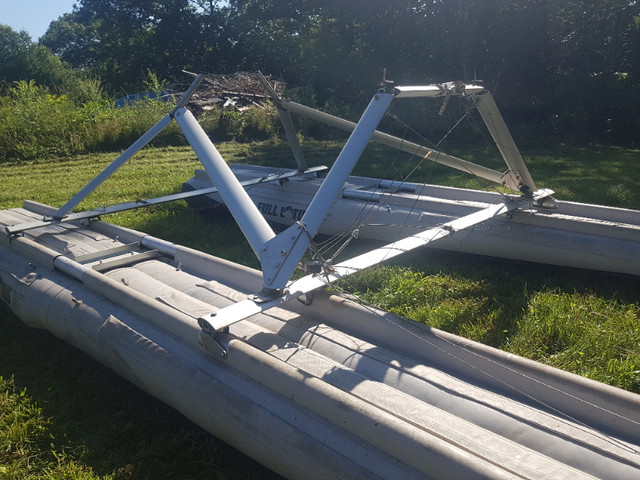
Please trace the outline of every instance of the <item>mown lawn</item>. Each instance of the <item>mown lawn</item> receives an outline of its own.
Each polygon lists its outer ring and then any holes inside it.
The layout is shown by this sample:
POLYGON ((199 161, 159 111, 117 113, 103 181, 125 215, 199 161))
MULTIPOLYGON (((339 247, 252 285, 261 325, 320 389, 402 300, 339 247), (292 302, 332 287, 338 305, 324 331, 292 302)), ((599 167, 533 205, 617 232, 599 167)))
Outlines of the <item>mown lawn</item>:
MULTIPOLYGON (((0 311, 0 478, 154 479, 247 478, 276 478, 272 474, 117 377, 81 353, 48 335, 25 327, 4 307, 0 311)), ((447 253, 434 250, 421 250, 390 264, 363 273, 336 287, 361 294, 364 300, 419 321, 640 394, 640 280, 632 277, 603 274, 447 253)), ((559 146, 525 150, 526 160, 539 187, 554 188, 559 198, 640 209, 640 151, 609 147, 581 148, 559 146)), ((184 202, 113 215, 106 220, 256 267, 253 254, 235 224, 225 217, 216 220, 188 208, 184 202)), ((116 156, 102 154, 42 161, 0 163, 0 208, 17 207, 27 198, 59 207, 116 156)), ((177 192, 199 163, 188 148, 145 149, 80 205, 84 208, 177 192)), ((224 143, 218 146, 226 160, 286 166, 294 164, 287 147, 277 140, 250 144, 224 143)), ((356 174, 401 178, 416 166, 408 157, 380 147, 368 148, 356 174)), ((411 179, 474 188, 490 188, 488 184, 430 164, 423 164, 411 179)), ((305 150, 312 164, 329 164, 340 149, 340 142, 306 142, 305 150)), ((454 149, 448 152, 481 162, 493 155, 490 150, 474 150, 473 157, 454 149)))

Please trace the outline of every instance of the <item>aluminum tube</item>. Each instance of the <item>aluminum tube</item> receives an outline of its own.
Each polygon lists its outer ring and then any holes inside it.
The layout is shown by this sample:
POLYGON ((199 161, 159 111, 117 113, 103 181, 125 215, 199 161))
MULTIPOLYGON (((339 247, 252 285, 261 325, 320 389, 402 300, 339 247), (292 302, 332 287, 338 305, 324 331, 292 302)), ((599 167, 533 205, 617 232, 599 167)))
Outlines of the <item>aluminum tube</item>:
POLYGON ((323 220, 326 213, 337 196, 365 148, 369 140, 393 99, 393 95, 381 93, 374 96, 336 160, 333 166, 309 206, 302 219, 310 235, 314 236, 323 220))
MULTIPOLYGON (((456 95, 438 85, 427 85, 425 86, 402 86, 394 87, 395 98, 425 98, 442 97, 449 94, 456 95)), ((464 85, 464 95, 470 95, 477 94, 485 90, 483 87, 476 85, 464 85)))
POLYGON ((184 94, 180 99, 171 113, 172 116, 178 109, 185 107, 191 98, 202 82, 205 78, 205 74, 198 74, 190 86, 184 94))
POLYGON ((537 188, 517 147, 491 94, 487 92, 474 98, 479 112, 503 158, 510 171, 517 175, 523 184, 528 188, 530 193, 536 192, 537 188))
POLYGON ((50 216, 54 214, 57 210, 56 208, 42 203, 31 200, 25 200, 23 203, 22 208, 31 212, 37 213, 46 216, 50 216))
POLYGON ((379 188, 387 189, 391 189, 397 191, 415 193, 417 185, 412 183, 407 182, 386 180, 382 179, 379 183, 379 188))
POLYGON ((275 236, 273 231, 252 201, 227 164, 190 111, 183 108, 176 111, 174 117, 214 184, 218 189, 221 196, 249 242, 256 255, 260 258, 259 252, 267 242, 275 236))
POLYGON ((281 107, 281 99, 264 76, 259 70, 257 73, 258 78, 274 103, 276 104, 278 114, 284 129, 290 148, 291 148, 299 170, 305 170, 307 167, 307 163, 299 143, 296 130, 289 112, 281 107))
POLYGON ((290 112, 278 106, 277 111, 286 135, 288 143, 294 155, 298 169, 299 170, 305 170, 308 166, 300 145, 290 112))
MULTIPOLYGON (((436 163, 486 179, 499 184, 504 184, 518 192, 518 185, 509 181, 502 173, 444 153, 402 139, 376 130, 371 137, 372 140, 416 156, 425 158, 436 163)), ((324 123, 339 129, 350 132, 355 128, 355 123, 305 106, 291 101, 282 101, 282 107, 292 112, 307 118, 324 123)))
POLYGON ((351 189, 346 188, 342 190, 342 197, 349 199, 360 200, 368 202, 378 203, 383 195, 381 192, 374 192, 365 190, 351 189))
POLYGON ((284 288, 310 243, 311 239, 315 236, 329 209, 334 202, 350 173, 360 157, 377 126, 393 99, 393 94, 379 93, 373 97, 321 186, 316 193, 299 223, 294 225, 280 234, 266 245, 266 251, 260 257, 262 264, 266 289, 280 290, 284 288))
POLYGON ((54 214, 54 217, 59 218, 63 217, 72 209, 106 180, 111 175, 130 158, 142 148, 158 134, 168 125, 172 122, 172 118, 168 115, 166 115, 146 132, 91 181, 77 193, 64 205, 54 214))
POLYGON ((141 246, 150 250, 156 250, 165 255, 172 257, 174 257, 177 249, 177 246, 171 242, 147 235, 140 240, 141 246))
POLYGON ((342 188, 347 178, 362 154, 369 140, 393 99, 393 94, 379 93, 374 96, 337 158, 333 166, 311 202, 301 221, 306 225, 306 229, 312 237, 316 234, 327 212, 342 188))

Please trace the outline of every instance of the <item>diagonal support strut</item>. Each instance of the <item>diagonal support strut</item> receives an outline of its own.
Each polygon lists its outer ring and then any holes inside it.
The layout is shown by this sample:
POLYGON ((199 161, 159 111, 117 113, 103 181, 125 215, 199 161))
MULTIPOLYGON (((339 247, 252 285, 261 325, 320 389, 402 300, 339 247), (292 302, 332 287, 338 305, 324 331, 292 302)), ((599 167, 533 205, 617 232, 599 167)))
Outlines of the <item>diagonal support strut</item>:
MULTIPOLYGON (((283 295, 270 298, 266 298, 255 295, 247 299, 224 308, 212 314, 199 318, 198 322, 205 333, 213 334, 222 330, 237 322, 286 302, 384 261, 431 243, 461 230, 467 229, 495 217, 530 204, 533 199, 526 197, 517 197, 498 204, 492 205, 486 208, 436 227, 429 228, 423 231, 340 263, 320 274, 312 274, 291 282, 287 286, 283 295)), ((552 194, 551 190, 542 190, 535 193, 535 198, 543 198, 552 194)))

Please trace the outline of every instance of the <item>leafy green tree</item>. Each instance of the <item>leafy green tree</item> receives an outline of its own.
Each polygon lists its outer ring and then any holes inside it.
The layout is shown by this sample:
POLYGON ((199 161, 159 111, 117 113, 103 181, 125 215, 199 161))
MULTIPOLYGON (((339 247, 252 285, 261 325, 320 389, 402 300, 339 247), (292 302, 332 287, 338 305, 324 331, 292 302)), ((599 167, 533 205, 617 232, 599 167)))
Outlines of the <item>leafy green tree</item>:
POLYGON ((0 83, 6 87, 17 81, 27 81, 34 80, 37 84, 57 89, 67 82, 70 73, 61 60, 55 56, 45 47, 32 42, 30 37, 26 31, 17 32, 8 26, 0 24, 0 83))
MULTIPOLYGON (((172 0, 80 0, 74 10, 53 22, 41 42, 70 65, 101 77, 113 91, 138 89, 149 70, 169 81, 184 78, 179 70, 223 72, 258 69, 276 75, 292 85, 308 87, 319 103, 353 107, 357 111, 366 102, 386 67, 389 78, 401 83, 483 79, 507 114, 532 127, 551 126, 560 134, 585 132, 595 140, 635 142, 640 120, 634 108, 640 101, 640 3, 634 0, 425 0, 172 0)), ((3 42, 19 45, 8 50, 25 51, 25 39, 14 36, 3 42)), ((8 58, 9 72, 21 68, 18 60, 8 58)))
POLYGON ((98 28, 99 22, 87 22, 80 18, 77 10, 70 13, 67 13, 50 23, 48 29, 40 39, 40 43, 48 48, 56 55, 75 68, 83 70, 97 68, 98 64, 98 49, 100 40, 98 34, 98 28))
POLYGON ((114 90, 137 88, 149 69, 164 78, 177 78, 182 69, 198 69, 199 60, 203 52, 202 26, 194 5, 188 0, 174 0, 163 2, 148 0, 121 0, 106 2, 99 0, 80 0, 72 13, 63 16, 51 24, 49 31, 42 38, 42 43, 77 68, 90 68, 114 90))
POLYGON ((640 101, 640 2, 627 0, 565 0, 554 3, 550 13, 553 26, 550 36, 552 54, 546 59, 553 70, 552 81, 548 83, 549 93, 555 98, 552 113, 559 131, 572 133, 586 133, 594 140, 610 140, 637 143, 637 132, 640 127, 640 118, 636 108, 640 101))

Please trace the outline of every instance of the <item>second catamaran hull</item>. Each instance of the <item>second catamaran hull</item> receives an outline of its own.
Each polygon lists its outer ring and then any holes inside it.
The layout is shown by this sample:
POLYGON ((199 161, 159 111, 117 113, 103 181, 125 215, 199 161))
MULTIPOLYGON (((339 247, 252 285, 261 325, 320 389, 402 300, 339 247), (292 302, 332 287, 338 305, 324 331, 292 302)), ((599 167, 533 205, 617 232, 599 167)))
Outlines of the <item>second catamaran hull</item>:
MULTIPOLYGON (((554 209, 538 208, 532 204, 531 208, 517 210, 511 215, 489 220, 471 229, 457 232, 432 244, 436 248, 502 258, 636 275, 640 274, 640 211, 570 202, 556 201, 554 209)), ((327 236, 356 234, 359 238, 391 242, 469 214, 504 200, 504 195, 499 193, 422 184, 390 182, 371 178, 351 176, 325 218, 319 233, 327 236)), ((265 218, 272 224, 287 226, 301 219, 322 181, 316 174, 250 186, 247 190, 251 198, 265 218)), ((244 165, 235 165, 231 168, 240 181, 286 171, 278 168, 244 165)), ((211 182, 204 171, 200 171, 183 185, 183 190, 194 190, 211 187, 211 182)), ((204 204, 220 204, 223 200, 216 194, 205 196, 204 204)))

